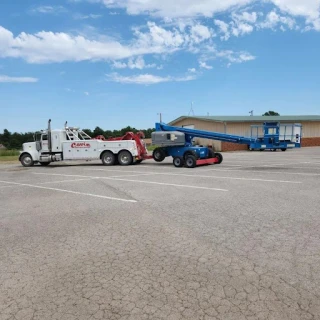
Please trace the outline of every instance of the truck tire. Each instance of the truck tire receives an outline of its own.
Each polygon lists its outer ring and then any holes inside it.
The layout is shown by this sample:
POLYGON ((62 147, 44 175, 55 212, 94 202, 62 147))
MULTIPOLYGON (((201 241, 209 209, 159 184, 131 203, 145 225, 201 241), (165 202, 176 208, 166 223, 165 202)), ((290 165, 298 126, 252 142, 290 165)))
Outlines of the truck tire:
POLYGON ((174 166, 178 168, 183 167, 184 163, 184 161, 182 157, 174 157, 173 162, 174 166))
POLYGON ((120 165, 125 166, 131 165, 133 161, 133 158, 130 152, 126 150, 122 150, 118 155, 118 161, 120 165))
POLYGON ((34 165, 34 162, 30 154, 24 154, 21 158, 20 160, 21 164, 25 167, 30 167, 34 165))
POLYGON ((287 149, 286 148, 282 148, 281 151, 285 152, 287 149))
POLYGON ((116 160, 115 156, 112 152, 108 151, 104 151, 101 157, 101 158, 103 165, 110 166, 115 164, 115 160, 116 160))
POLYGON ((218 153, 215 153, 215 157, 219 158, 218 159, 218 163, 216 164, 221 164, 223 160, 223 158, 222 154, 218 153))
POLYGON ((185 160, 185 166, 188 168, 192 168, 196 167, 196 163, 197 161, 196 157, 192 155, 188 155, 185 160))
POLYGON ((161 162, 165 159, 166 155, 165 151, 161 148, 156 148, 153 152, 153 159, 157 162, 161 162))

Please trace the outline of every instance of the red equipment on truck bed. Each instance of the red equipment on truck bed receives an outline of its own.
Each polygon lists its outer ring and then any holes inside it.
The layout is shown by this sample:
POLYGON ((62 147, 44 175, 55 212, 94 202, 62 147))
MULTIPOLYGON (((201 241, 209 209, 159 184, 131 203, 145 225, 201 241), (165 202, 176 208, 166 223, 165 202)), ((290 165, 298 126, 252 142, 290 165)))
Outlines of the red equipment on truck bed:
POLYGON ((118 137, 114 137, 106 138, 102 135, 99 135, 93 139, 97 139, 105 141, 117 141, 130 140, 134 140, 136 143, 138 151, 138 156, 136 160, 139 162, 145 160, 154 158, 150 155, 148 155, 148 152, 145 144, 143 140, 145 137, 144 133, 141 131, 136 133, 131 132, 127 132, 124 136, 118 137))

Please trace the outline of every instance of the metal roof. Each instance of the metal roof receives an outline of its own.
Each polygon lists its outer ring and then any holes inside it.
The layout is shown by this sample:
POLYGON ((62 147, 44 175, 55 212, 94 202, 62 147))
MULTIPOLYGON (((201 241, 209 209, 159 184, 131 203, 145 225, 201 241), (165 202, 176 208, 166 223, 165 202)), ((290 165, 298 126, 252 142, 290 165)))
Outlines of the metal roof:
POLYGON ((285 121, 297 122, 306 121, 320 121, 320 115, 296 115, 292 116, 288 115, 289 116, 182 116, 174 120, 169 123, 171 125, 178 122, 187 119, 193 120, 192 119, 198 120, 218 122, 259 122, 274 121, 278 122, 285 121))

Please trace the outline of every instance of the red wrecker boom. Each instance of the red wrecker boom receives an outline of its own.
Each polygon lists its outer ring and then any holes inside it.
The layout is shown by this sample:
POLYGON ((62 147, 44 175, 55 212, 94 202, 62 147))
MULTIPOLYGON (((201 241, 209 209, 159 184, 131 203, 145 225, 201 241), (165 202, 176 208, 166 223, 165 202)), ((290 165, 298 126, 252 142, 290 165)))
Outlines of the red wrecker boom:
POLYGON ((93 139, 97 139, 105 141, 113 141, 134 140, 136 143, 139 155, 138 156, 138 161, 140 162, 143 160, 152 159, 152 156, 148 155, 147 149, 145 144, 144 144, 143 140, 145 137, 144 133, 141 131, 136 133, 131 132, 127 132, 124 136, 118 137, 113 137, 106 139, 103 135, 99 135, 93 139))

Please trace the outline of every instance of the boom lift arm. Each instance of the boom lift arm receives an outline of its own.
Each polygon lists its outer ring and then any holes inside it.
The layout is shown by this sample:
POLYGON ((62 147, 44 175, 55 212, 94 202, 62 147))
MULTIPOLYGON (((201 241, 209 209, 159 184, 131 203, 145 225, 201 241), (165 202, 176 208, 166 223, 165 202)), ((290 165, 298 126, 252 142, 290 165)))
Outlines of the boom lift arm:
POLYGON ((192 141, 194 137, 222 141, 248 145, 255 142, 257 140, 252 138, 234 135, 223 133, 213 132, 188 128, 171 126, 163 123, 156 123, 156 131, 163 131, 174 132, 172 131, 180 132, 185 134, 186 143, 192 145, 192 141))

